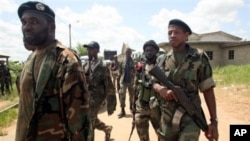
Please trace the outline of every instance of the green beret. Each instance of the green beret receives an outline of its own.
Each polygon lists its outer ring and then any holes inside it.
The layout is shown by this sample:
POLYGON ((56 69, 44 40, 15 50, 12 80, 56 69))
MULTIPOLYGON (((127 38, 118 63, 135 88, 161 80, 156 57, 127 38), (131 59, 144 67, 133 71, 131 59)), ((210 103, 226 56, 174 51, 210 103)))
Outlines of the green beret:
POLYGON ((154 40, 150 40, 146 42, 145 42, 143 46, 143 50, 145 51, 145 48, 148 46, 152 46, 153 47, 158 51, 159 51, 159 47, 154 40))
POLYGON ((53 10, 48 6, 47 5, 37 1, 29 1, 27 2, 26 2, 20 5, 18 9, 18 14, 19 18, 21 18, 24 11, 29 10, 29 11, 33 11, 37 13, 45 15, 53 19, 54 21, 55 19, 55 14, 53 10))
POLYGON ((185 31, 189 32, 189 36, 190 35, 192 34, 192 30, 190 28, 186 23, 181 20, 177 19, 172 19, 171 21, 170 19, 169 26, 172 25, 176 25, 181 27, 184 28, 185 31))
POLYGON ((90 48, 95 49, 93 48, 99 49, 100 47, 98 43, 99 42, 93 41, 92 40, 89 44, 85 44, 82 46, 86 48, 90 48))

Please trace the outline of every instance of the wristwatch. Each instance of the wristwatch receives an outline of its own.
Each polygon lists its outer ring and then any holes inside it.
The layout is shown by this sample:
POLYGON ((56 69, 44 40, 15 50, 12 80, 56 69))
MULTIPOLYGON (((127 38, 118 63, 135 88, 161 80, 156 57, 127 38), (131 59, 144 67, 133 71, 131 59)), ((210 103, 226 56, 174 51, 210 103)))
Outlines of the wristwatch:
POLYGON ((216 118, 212 118, 210 119, 211 123, 216 123, 217 124, 218 123, 218 119, 216 118))

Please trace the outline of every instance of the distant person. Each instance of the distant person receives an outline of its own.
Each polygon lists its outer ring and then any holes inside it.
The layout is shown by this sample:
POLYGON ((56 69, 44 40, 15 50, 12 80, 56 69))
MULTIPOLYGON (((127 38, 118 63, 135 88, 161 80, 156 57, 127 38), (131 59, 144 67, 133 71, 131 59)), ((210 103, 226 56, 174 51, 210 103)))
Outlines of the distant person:
POLYGON ((18 115, 15 141, 42 141, 61 140, 87 141, 91 126, 89 110, 89 95, 81 63, 79 57, 55 39, 55 31, 56 27, 55 22, 55 13, 50 7, 43 3, 35 1, 29 1, 20 5, 17 12, 22 24, 23 42, 24 40, 25 47, 31 47, 32 52, 25 64, 20 75, 20 93, 18 115))
POLYGON ((125 54, 125 58, 121 61, 120 60, 119 65, 120 83, 120 88, 118 94, 119 92, 119 99, 120 103, 121 111, 118 115, 118 118, 121 118, 125 116, 126 114, 125 109, 126 103, 125 105, 126 97, 126 92, 128 88, 129 98, 130 110, 132 111, 133 98, 134 92, 134 86, 135 68, 135 64, 133 58, 131 57, 132 53, 132 49, 130 48, 126 48, 125 54))
POLYGON ((118 92, 120 87, 119 84, 120 86, 119 81, 119 72, 118 67, 119 69, 119 64, 117 55, 115 55, 111 61, 110 67, 112 79, 113 84, 118 92))
MULTIPOLYGON (((212 69, 208 57, 204 51, 200 49, 191 47, 187 42, 189 36, 192 32, 189 26, 184 22, 178 19, 174 19, 170 21, 168 27, 168 33, 169 43, 172 48, 166 55, 161 66, 165 74, 174 85, 182 88, 188 98, 197 109, 198 113, 202 116, 203 115, 199 93, 199 91, 202 92, 209 112, 210 118, 209 116, 210 122, 207 129, 204 128, 205 132, 205 135, 209 141, 218 141, 218 125, 216 109, 216 104, 214 92, 215 83, 212 77, 212 69)), ((194 118, 198 118, 189 115, 185 109, 185 105, 181 106, 179 100, 176 96, 173 90, 160 83, 154 83, 153 87, 155 90, 163 100, 161 102, 161 123, 160 121, 161 128, 160 141, 199 141, 200 130, 204 127, 199 127, 194 118)))
MULTIPOLYGON (((82 45, 87 48, 88 57, 89 57, 84 69, 87 80, 89 92, 90 92, 90 99, 91 119, 93 127, 95 129, 96 129, 104 131, 105 135, 105 141, 109 141, 111 136, 111 132, 113 128, 111 125, 107 125, 98 118, 98 114, 101 109, 105 107, 101 107, 103 106, 107 106, 107 112, 109 116, 112 115, 116 108, 116 102, 117 104, 115 90, 114 86, 112 82, 110 73, 109 66, 102 61, 103 60, 98 59, 98 55, 100 47, 98 42, 94 41, 93 41, 88 44, 82 45), (107 104, 102 104, 107 101, 107 104)), ((94 131, 93 129, 92 136, 92 141, 94 141, 94 131)))
MULTIPOLYGON (((134 115, 135 113, 135 123, 137 131, 140 141, 150 141, 149 134, 149 122, 150 122, 157 135, 160 125, 159 126, 160 120, 160 109, 158 97, 157 93, 153 90, 152 85, 152 77, 148 72, 152 67, 156 65, 157 54, 159 50, 158 46, 154 40, 149 40, 144 43, 143 48, 143 56, 141 60, 136 64, 135 91, 136 91, 134 104, 135 106, 133 110, 135 110, 134 115)), ((157 139, 153 140, 157 141, 157 139)))

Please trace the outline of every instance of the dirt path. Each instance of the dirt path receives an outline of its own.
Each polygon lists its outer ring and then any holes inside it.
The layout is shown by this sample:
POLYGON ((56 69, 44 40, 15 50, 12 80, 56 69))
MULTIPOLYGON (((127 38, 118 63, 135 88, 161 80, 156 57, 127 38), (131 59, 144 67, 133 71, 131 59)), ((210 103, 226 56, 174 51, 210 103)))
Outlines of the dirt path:
MULTIPOLYGON (((222 141, 229 141, 229 124, 250 124, 250 113, 249 115, 250 109, 250 86, 244 86, 234 87, 230 87, 216 88, 215 90, 217 102, 217 110, 219 121, 219 135, 220 133, 219 140, 222 141)), ((129 112, 128 107, 125 111, 129 114, 124 118, 118 120, 117 115, 119 112, 119 106, 117 106, 117 110, 112 116, 108 116, 107 113, 100 114, 99 117, 106 123, 113 126, 113 130, 111 136, 112 141, 128 141, 129 135, 131 130, 132 120, 132 116, 129 112)), ((0 137, 0 141, 14 141, 15 129, 15 123, 10 127, 5 130, 8 131, 8 135, 0 137)), ((104 132, 96 130, 96 141, 104 141, 104 132)), ((151 141, 156 141, 156 136, 151 126, 150 127, 150 135, 151 141)), ((139 140, 137 135, 136 130, 134 130, 131 141, 137 141, 139 140)), ((207 118, 209 118, 206 106, 202 96, 204 110, 207 118)), ((206 141, 203 133, 201 132, 200 141, 206 141)))

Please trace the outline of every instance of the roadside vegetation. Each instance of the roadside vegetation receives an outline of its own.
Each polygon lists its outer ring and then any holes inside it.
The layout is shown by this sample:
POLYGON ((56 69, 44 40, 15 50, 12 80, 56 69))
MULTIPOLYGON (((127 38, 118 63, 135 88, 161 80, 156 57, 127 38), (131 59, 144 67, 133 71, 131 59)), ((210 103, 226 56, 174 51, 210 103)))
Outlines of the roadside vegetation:
POLYGON ((219 82, 218 85, 230 86, 235 85, 250 85, 250 65, 244 65, 240 66, 228 65, 229 66, 214 68, 213 76, 216 81, 219 82))

